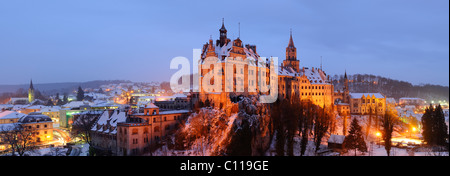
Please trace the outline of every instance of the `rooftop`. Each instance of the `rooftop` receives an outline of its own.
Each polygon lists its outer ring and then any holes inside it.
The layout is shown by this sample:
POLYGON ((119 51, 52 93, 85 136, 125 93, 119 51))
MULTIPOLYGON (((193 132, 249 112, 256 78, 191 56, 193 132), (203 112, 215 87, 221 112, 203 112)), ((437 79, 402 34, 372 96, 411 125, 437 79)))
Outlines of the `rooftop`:
POLYGON ((5 112, 0 112, 0 119, 12 119, 21 118, 27 115, 25 114, 14 111, 3 111, 5 112))

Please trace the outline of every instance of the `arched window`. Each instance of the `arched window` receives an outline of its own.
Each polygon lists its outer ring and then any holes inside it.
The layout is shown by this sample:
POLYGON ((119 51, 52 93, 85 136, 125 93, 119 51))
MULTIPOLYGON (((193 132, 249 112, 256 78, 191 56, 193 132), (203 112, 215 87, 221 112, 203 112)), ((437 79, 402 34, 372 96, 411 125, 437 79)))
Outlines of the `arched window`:
POLYGON ((138 129, 136 128, 134 129, 132 129, 132 135, 138 134, 138 129))
POLYGON ((148 132, 148 128, 144 128, 144 132, 142 133, 147 134, 148 132))
POLYGON ((154 132, 159 132, 159 126, 155 126, 154 128, 154 132))

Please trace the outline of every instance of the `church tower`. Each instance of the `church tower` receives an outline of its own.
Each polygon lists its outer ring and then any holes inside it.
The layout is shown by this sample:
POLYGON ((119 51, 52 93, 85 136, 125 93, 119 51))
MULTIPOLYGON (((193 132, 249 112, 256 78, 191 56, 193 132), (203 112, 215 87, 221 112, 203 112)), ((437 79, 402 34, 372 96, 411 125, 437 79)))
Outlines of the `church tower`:
POLYGON ((288 46, 286 48, 286 58, 283 62, 283 65, 287 67, 291 67, 297 72, 299 72, 299 60, 297 60, 297 53, 296 48, 294 45, 292 37, 292 30, 290 33, 290 38, 288 46))
POLYGON ((33 85, 32 80, 30 82, 30 86, 28 92, 28 97, 29 103, 32 103, 35 99, 35 93, 33 85))
POLYGON ((347 75, 345 70, 344 81, 344 93, 343 91, 344 95, 343 97, 344 99, 344 103, 350 103, 349 91, 348 80, 347 75))

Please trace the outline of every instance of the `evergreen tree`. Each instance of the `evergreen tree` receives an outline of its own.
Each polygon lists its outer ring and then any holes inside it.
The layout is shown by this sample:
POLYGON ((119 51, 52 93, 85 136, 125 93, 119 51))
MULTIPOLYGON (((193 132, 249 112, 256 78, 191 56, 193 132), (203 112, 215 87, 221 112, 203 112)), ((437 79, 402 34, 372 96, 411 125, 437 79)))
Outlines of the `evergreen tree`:
POLYGON ((350 126, 350 130, 347 132, 350 133, 346 136, 344 141, 343 144, 346 149, 354 149, 355 151, 355 157, 356 155, 356 151, 358 150, 362 152, 367 152, 367 147, 365 141, 363 137, 362 128, 359 124, 357 118, 354 118, 351 123, 350 126))
POLYGON ((64 93, 63 98, 63 103, 66 104, 69 102, 67 93, 64 93))
POLYGON ((445 119, 443 111, 441 106, 439 104, 435 109, 430 103, 430 107, 426 108, 424 115, 422 117, 422 126, 423 131, 422 134, 426 143, 431 146, 436 145, 442 146, 446 146, 447 145, 446 141, 447 141, 449 136, 448 135, 447 126, 445 122, 445 119))
POLYGON ((425 142, 428 144, 434 144, 433 127, 432 129, 433 121, 432 123, 434 113, 434 109, 432 105, 430 103, 430 106, 425 109, 425 113, 423 115, 421 119, 422 123, 422 135, 424 139, 424 143, 425 142))
POLYGON ((77 96, 77 101, 82 101, 84 98, 84 92, 82 88, 81 87, 81 86, 78 87, 77 96))
POLYGON ((445 122, 445 116, 443 112, 443 110, 440 104, 435 108, 435 109, 434 113, 436 130, 436 145, 443 146, 447 145, 446 140, 448 140, 448 135, 447 126, 445 122))

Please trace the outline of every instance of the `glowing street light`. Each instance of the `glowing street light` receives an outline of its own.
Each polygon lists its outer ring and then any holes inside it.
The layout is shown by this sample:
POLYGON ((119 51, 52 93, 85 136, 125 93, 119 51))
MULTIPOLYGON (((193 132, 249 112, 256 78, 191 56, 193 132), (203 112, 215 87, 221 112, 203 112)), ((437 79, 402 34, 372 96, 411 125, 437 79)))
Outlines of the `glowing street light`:
POLYGON ((380 140, 381 136, 381 133, 380 132, 376 132, 375 136, 376 134, 378 141, 378 147, 380 147, 380 142, 381 138, 380 140))
POLYGON ((376 136, 379 137, 381 136, 381 133, 380 132, 376 132, 376 136))

